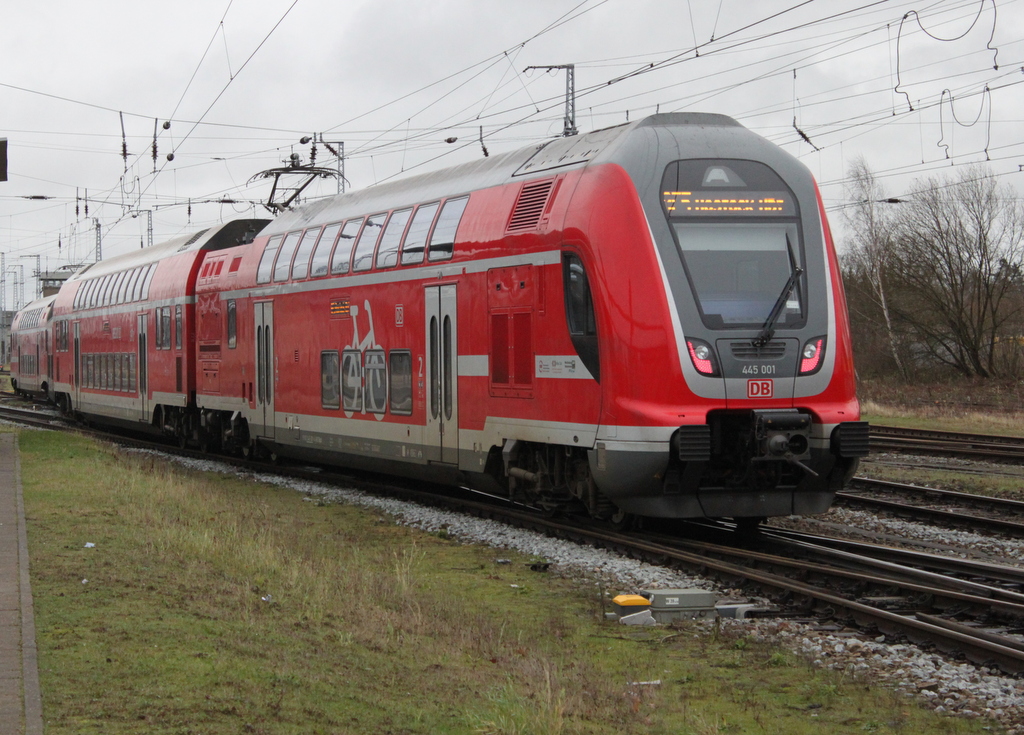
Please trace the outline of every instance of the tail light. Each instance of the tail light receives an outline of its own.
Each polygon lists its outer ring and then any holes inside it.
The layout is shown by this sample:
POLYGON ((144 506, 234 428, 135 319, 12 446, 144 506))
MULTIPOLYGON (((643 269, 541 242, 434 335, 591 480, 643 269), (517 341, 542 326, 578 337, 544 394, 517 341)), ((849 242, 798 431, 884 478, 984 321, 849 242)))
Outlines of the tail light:
POLYGON ((696 370, 703 375, 715 377, 719 372, 713 350, 709 344, 701 340, 695 339, 687 339, 686 342, 691 359, 696 370))
POLYGON ((802 376, 816 373, 820 368, 822 364, 826 345, 826 336, 822 336, 813 338, 805 343, 802 350, 799 374, 802 376))

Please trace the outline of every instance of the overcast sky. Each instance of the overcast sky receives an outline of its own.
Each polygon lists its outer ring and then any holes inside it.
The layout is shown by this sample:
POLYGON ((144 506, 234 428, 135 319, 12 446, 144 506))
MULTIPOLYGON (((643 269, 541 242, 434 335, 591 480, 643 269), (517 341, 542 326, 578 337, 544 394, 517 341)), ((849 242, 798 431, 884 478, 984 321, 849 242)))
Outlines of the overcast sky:
MULTIPOLYGON (((173 4, 127 0, 12 2, 1 2, 5 34, 0 49, 0 136, 9 138, 9 181, 0 183, 0 252, 30 275, 39 254, 44 270, 95 258, 95 220, 102 226, 104 258, 139 247, 146 236, 147 210, 152 212, 155 242, 241 216, 266 216, 267 179, 249 180, 298 153, 306 164, 312 151, 299 139, 316 134, 345 144, 347 187, 352 189, 481 157, 480 132, 490 153, 507 151, 558 136, 563 128, 565 72, 523 71, 530 65, 576 64, 576 125, 582 133, 662 111, 701 111, 727 114, 802 159, 819 181, 835 229, 842 231, 845 174, 854 158, 863 157, 892 196, 901 196, 931 177, 955 176, 970 164, 984 163, 1003 182, 1021 190, 1024 158, 1024 0, 517 0, 179 0, 173 4), (151 158, 155 125, 158 132, 156 162, 151 158)), ((336 182, 324 179, 306 191, 312 197, 335 194, 336 182)), ((335 158, 321 144, 315 163, 335 169, 335 158)), ((12 306, 13 273, 6 273, 8 309, 12 306)))

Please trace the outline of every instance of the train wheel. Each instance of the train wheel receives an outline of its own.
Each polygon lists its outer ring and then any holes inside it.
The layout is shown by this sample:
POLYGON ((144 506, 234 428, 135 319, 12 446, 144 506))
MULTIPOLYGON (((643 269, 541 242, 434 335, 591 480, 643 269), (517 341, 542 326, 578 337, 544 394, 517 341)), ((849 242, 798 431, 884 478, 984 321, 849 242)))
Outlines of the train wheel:
POLYGON ((608 522, 614 530, 626 532, 633 529, 638 518, 633 514, 625 512, 620 509, 616 508, 614 513, 608 518, 608 522))

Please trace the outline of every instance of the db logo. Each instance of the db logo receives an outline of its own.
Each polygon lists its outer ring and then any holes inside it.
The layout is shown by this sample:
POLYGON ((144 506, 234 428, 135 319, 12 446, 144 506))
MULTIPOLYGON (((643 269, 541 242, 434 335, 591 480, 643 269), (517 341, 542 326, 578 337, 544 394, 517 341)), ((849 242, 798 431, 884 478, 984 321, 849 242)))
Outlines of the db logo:
POLYGON ((773 398, 773 380, 769 379, 752 379, 747 381, 747 398, 773 398))

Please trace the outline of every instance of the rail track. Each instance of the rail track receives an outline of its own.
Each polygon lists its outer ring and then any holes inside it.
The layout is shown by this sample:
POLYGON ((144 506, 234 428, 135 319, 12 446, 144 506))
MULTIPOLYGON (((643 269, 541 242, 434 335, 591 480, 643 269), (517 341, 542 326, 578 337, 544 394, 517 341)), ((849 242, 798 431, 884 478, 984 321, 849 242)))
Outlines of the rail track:
MULTIPOLYGON (((552 518, 535 511, 456 490, 438 488, 321 468, 293 467, 218 456, 218 460, 247 471, 270 472, 330 484, 356 486, 367 491, 499 521, 579 543, 604 547, 658 564, 698 573, 761 593, 792 615, 832 618, 964 655, 979 664, 994 665, 1011 674, 1024 672, 1024 639, 1014 635, 1024 621, 1024 570, 932 555, 915 555, 895 549, 798 534, 769 527, 756 537, 742 537, 725 526, 692 525, 690 537, 684 538, 646 530, 627 533, 572 518, 552 518)), ((0 407, 0 417, 49 429, 85 430, 36 411, 0 407)), ((210 455, 103 432, 87 431, 101 439, 187 456, 211 459, 210 455)))
POLYGON ((1000 533, 1024 539, 1024 502, 1010 499, 992 497, 855 476, 847 491, 837 494, 837 503, 847 506, 883 511, 908 519, 942 524, 976 531, 1000 533))
POLYGON ((956 457, 1001 462, 1024 463, 1024 438, 1018 437, 913 429, 898 427, 870 425, 870 448, 872 452, 894 452, 956 457))

